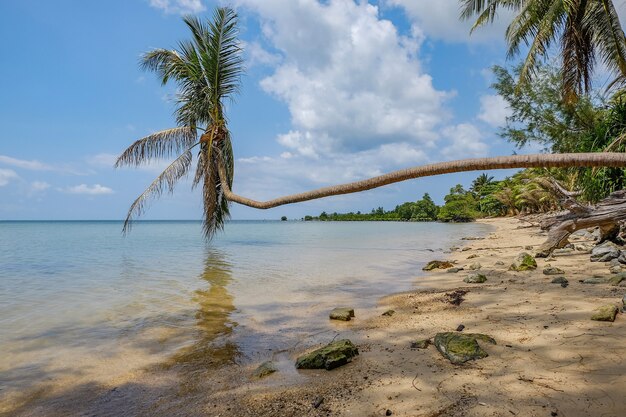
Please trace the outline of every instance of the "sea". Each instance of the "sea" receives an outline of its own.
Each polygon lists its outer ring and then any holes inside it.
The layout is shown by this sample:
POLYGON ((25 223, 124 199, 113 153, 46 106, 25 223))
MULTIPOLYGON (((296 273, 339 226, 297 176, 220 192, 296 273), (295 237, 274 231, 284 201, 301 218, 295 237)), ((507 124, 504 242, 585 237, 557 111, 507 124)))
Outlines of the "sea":
POLYGON ((313 341, 330 338, 348 329, 349 324, 329 322, 327 313, 336 306, 350 306, 356 309, 356 320, 381 314, 380 297, 419 287, 421 269, 427 261, 444 256, 442 252, 461 243, 461 237, 486 235, 491 227, 477 223, 460 224, 384 222, 231 221, 209 242, 204 240, 200 221, 141 221, 124 237, 120 221, 1 221, 0 232, 0 404, 25 392, 35 392, 40 385, 106 383, 128 372, 171 362, 184 363, 190 368, 225 362, 244 364, 266 359, 279 352, 288 352, 304 340, 313 341))

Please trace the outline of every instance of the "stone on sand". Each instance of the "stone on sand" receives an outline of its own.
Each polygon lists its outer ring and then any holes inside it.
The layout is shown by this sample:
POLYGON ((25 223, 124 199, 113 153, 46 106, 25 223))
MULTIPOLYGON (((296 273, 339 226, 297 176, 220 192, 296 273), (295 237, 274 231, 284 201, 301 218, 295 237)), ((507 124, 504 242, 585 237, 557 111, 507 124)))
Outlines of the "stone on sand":
POLYGON ((613 322, 618 312, 617 306, 610 304, 606 304, 606 305, 599 307, 591 317, 591 320, 598 321, 608 321, 613 322))
POLYGON ((310 353, 300 356, 296 362, 296 368, 301 369, 323 369, 330 370, 348 363, 359 354, 358 349, 349 339, 343 339, 331 343, 310 353))
POLYGON ((495 340, 489 336, 476 333, 467 333, 445 332, 436 334, 434 341, 437 350, 453 364, 461 364, 471 360, 481 359, 487 357, 488 353, 479 345, 478 340, 492 344, 496 344, 495 340))
POLYGON ((523 252, 516 257, 514 261, 511 265, 509 269, 513 271, 524 271, 533 270, 537 268, 537 264, 534 258, 530 254, 523 252))
POLYGON ((353 308, 347 307, 337 307, 339 308, 335 308, 330 312, 329 317, 332 320, 349 321, 352 319, 351 318, 355 317, 354 310, 353 308))

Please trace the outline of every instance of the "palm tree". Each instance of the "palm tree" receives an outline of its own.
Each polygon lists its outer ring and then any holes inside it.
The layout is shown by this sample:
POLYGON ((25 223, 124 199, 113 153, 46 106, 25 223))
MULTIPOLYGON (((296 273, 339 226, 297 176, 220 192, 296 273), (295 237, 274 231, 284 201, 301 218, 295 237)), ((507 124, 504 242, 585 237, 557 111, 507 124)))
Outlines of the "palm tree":
POLYGON ((470 191, 477 195, 480 195, 482 189, 486 186, 490 185, 493 181, 494 177, 489 175, 485 173, 483 173, 474 180, 470 188, 470 191))
POLYGON ((178 180, 188 175, 193 161, 193 148, 198 148, 196 169, 192 189, 202 182, 204 213, 204 233, 209 238, 222 227, 229 214, 229 202, 224 196, 224 189, 232 187, 233 171, 233 153, 230 135, 224 114, 223 101, 238 92, 243 65, 238 39, 237 14, 230 8, 217 8, 211 21, 204 23, 194 17, 185 17, 184 21, 191 32, 192 39, 179 42, 177 50, 156 49, 142 55, 141 66, 146 70, 154 71, 164 85, 173 80, 178 85, 176 117, 177 127, 152 134, 137 141, 122 153, 114 166, 137 166, 147 163, 150 159, 177 156, 174 160, 131 205, 124 224, 124 233, 129 230, 132 220, 143 213, 148 202, 166 191, 172 193, 178 180), (218 165, 222 168, 222 175, 218 175, 218 165))
POLYGON ((472 31, 481 26, 493 22, 499 9, 511 10, 518 13, 506 30, 506 39, 508 43, 508 58, 517 55, 522 44, 528 46, 528 53, 523 63, 520 78, 520 82, 528 82, 534 74, 540 59, 546 57, 551 47, 556 43, 560 51, 561 63, 561 73, 566 101, 573 102, 581 93, 590 91, 592 76, 597 57, 619 79, 626 77, 626 38, 613 2, 609 0, 460 0, 462 6, 461 19, 467 19, 477 16, 472 31))

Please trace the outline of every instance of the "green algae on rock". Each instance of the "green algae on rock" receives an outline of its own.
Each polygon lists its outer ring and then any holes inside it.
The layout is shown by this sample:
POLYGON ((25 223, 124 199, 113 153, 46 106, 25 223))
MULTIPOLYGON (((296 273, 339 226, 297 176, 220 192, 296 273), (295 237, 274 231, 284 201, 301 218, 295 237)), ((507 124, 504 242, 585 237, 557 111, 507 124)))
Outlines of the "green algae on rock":
POLYGON ((496 344, 495 340, 489 336, 483 334, 473 333, 468 333, 444 332, 436 334, 434 339, 434 343, 438 351, 452 363, 457 365, 472 360, 480 359, 488 356, 488 353, 478 344, 478 340, 492 344, 496 344))
POLYGON ((606 321, 613 322, 618 312, 618 307, 612 304, 608 304, 598 308, 595 313, 591 316, 591 320, 598 321, 606 321))
POLYGON ((330 312, 329 317, 332 320, 349 321, 352 319, 351 318, 355 317, 354 310, 353 308, 347 307, 339 307, 334 309, 330 312))
POLYGON ((433 260, 435 261, 430 261, 426 266, 422 268, 425 271, 430 271, 436 269, 448 269, 454 267, 454 264, 448 261, 443 261, 433 260))
POLYGON ((303 355, 296 359, 296 368, 301 369, 323 369, 330 370, 346 364, 359 354, 358 349, 349 339, 343 339, 329 344, 308 354, 303 355))
POLYGON ((534 270, 537 268, 537 264, 534 258, 529 254, 525 252, 521 252, 516 258, 514 262, 510 266, 509 270, 516 271, 523 271, 534 270))
POLYGON ((272 361, 267 361, 263 363, 258 367, 256 369, 253 373, 253 376, 258 378, 262 378, 271 374, 278 371, 278 370, 275 365, 272 361))

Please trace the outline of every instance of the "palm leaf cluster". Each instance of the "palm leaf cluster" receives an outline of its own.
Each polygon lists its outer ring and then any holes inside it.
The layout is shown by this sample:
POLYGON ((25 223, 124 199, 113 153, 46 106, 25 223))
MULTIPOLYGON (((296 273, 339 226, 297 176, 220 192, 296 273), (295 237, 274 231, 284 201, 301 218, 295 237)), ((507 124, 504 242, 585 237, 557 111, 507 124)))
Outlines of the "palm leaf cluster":
POLYGON ((234 172, 231 138, 224 113, 224 100, 233 98, 239 90, 243 64, 240 45, 238 41, 237 14, 230 8, 217 8, 211 21, 204 22, 195 17, 185 17, 184 21, 191 33, 191 40, 180 41, 176 49, 156 49, 143 54, 141 61, 142 68, 156 73, 163 85, 171 81, 177 84, 177 92, 175 116, 178 127, 154 133, 133 143, 117 160, 116 166, 139 166, 157 158, 177 157, 130 206, 124 225, 124 232, 128 231, 134 219, 144 213, 148 203, 166 192, 172 192, 178 180, 188 175, 194 162, 193 151, 197 148, 196 166, 192 188, 202 184, 204 215, 204 233, 207 238, 211 238, 217 230, 221 229, 229 215, 229 204, 224 195, 223 185, 220 179, 219 168, 223 169, 230 190, 234 172))
POLYGON ((540 61, 555 47, 559 50, 561 62, 561 73, 566 102, 574 102, 581 93, 590 91, 592 87, 592 74, 598 60, 608 68, 616 78, 616 82, 626 81, 626 39, 615 6, 611 0, 460 0, 462 5, 461 18, 466 19, 478 16, 471 30, 492 22, 500 9, 515 11, 516 16, 507 28, 506 37, 509 46, 508 57, 516 56, 523 45, 529 49, 520 71, 520 82, 527 82, 533 77, 540 61))

